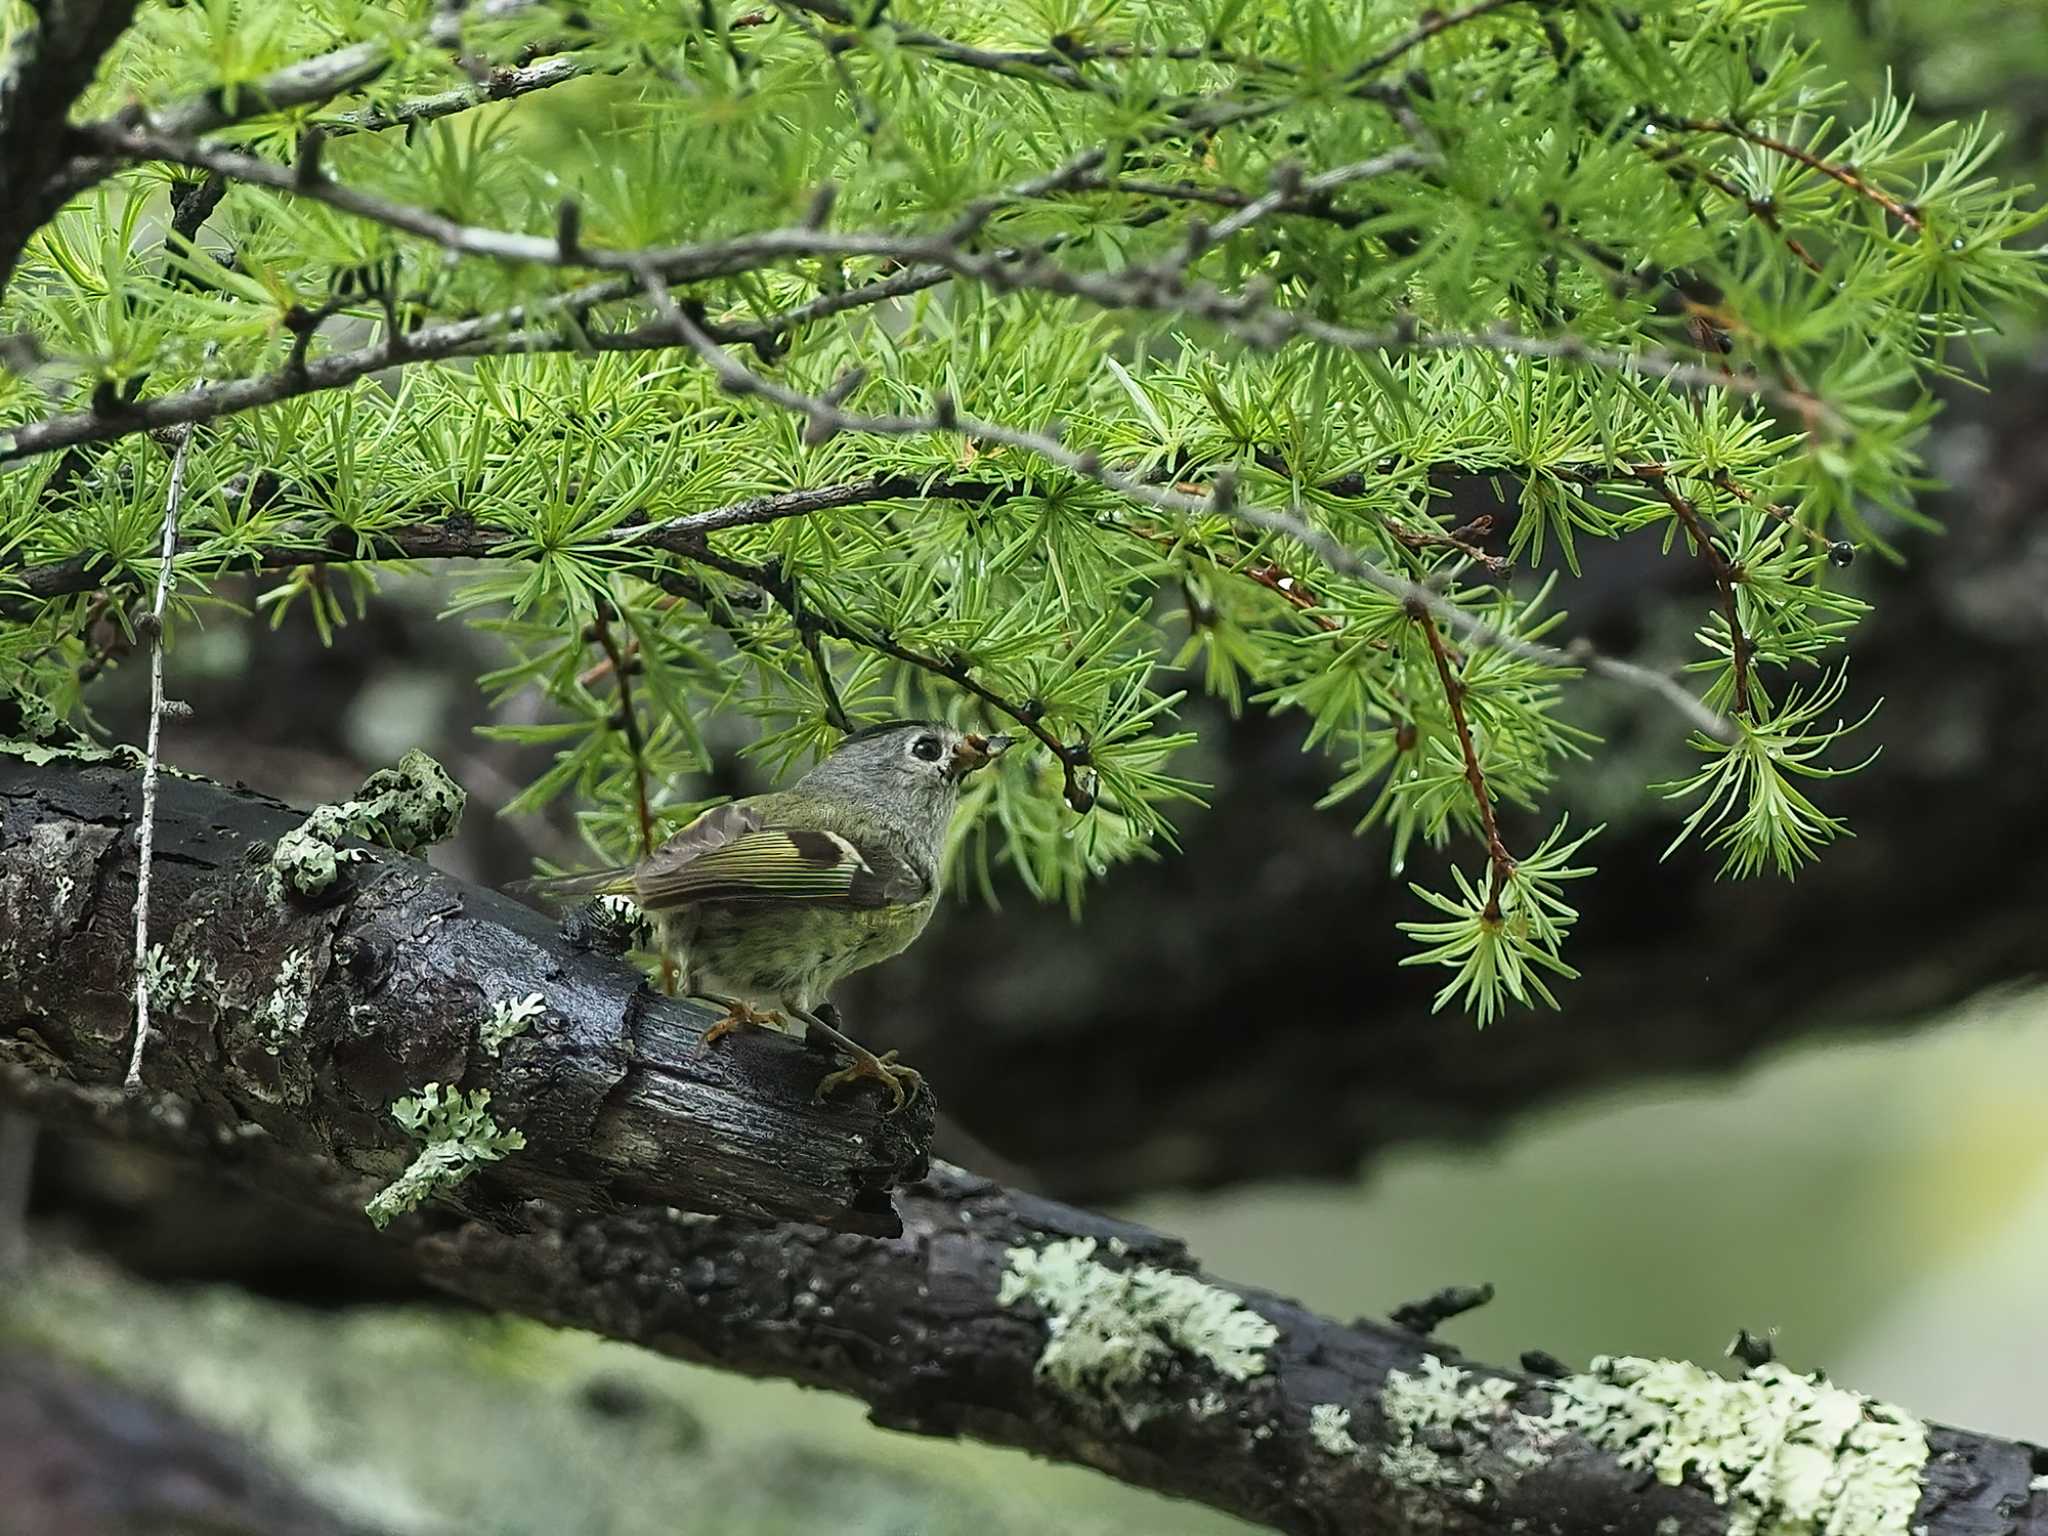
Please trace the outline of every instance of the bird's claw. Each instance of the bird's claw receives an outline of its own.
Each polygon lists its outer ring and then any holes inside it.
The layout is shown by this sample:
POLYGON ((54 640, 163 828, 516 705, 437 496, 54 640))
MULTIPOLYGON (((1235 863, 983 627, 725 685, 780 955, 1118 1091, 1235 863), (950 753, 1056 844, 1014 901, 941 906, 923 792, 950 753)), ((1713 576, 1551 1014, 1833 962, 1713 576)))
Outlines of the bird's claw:
POLYGON ((924 1078, 915 1069, 896 1064, 897 1051, 892 1050, 880 1056, 865 1051, 855 1055, 850 1065, 827 1075, 821 1080, 814 1095, 814 1102, 821 1103, 836 1089, 866 1080, 880 1082, 892 1095, 891 1114, 898 1112, 924 1088, 924 1078))
POLYGON ((779 1014, 755 1010, 743 1001, 733 1000, 728 1002, 726 1014, 706 1029, 700 1043, 700 1049, 708 1049, 727 1036, 752 1028, 778 1028, 783 1021, 779 1014))

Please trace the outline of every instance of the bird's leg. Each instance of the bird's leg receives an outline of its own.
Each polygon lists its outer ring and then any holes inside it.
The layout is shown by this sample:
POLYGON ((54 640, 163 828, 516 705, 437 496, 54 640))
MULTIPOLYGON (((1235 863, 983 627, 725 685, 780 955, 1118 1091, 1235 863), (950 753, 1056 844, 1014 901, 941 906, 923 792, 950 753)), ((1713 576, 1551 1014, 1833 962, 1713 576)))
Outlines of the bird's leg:
POLYGON ((896 1064, 894 1050, 877 1056, 819 1017, 817 1011, 791 1010, 808 1025, 807 1042, 812 1036, 821 1037, 852 1058, 852 1065, 823 1077, 814 1095, 814 1102, 821 1102, 836 1089, 865 1079, 879 1082, 892 1096, 891 1114, 898 1111, 925 1086, 922 1075, 913 1069, 896 1064))
POLYGON ((803 1042, 808 1050, 829 1054, 838 1049, 834 1038, 843 1038, 843 1019, 835 1005, 828 1001, 819 1003, 806 1017, 807 1027, 803 1042), (821 1028, 809 1028, 811 1021, 825 1027, 821 1028))
POLYGON ((727 1010, 724 1016, 707 1028, 700 1042, 700 1049, 709 1048, 728 1035, 752 1028, 774 1028, 781 1022, 780 1014, 758 1011, 742 999, 711 993, 699 993, 692 996, 721 1005, 727 1010))

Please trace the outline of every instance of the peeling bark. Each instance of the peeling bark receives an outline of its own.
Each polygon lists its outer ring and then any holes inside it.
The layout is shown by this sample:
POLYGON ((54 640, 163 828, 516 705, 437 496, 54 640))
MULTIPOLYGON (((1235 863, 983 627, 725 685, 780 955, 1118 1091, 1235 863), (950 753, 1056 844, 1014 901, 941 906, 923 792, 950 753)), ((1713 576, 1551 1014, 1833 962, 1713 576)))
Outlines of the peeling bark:
MULTIPOLYGON (((1621 1371, 1556 1380, 1465 1365, 1446 1347, 1392 1325, 1334 1323, 1272 1294, 1209 1280, 1176 1239, 1005 1189, 943 1165, 897 1191, 888 1237, 751 1218, 807 1214, 885 1224, 840 1190, 882 1191, 871 1148, 892 1148, 891 1177, 913 1168, 923 1132, 846 1106, 799 1108, 818 1069, 777 1040, 708 1061, 690 1050, 700 1016, 641 994, 625 970, 571 950, 536 916, 393 855, 354 864, 329 905, 302 909, 270 894, 259 849, 298 818, 272 802, 185 780, 171 785, 159 841, 167 965, 209 978, 169 1009, 143 1097, 116 1092, 126 1011, 122 925, 132 888, 129 775, 108 767, 0 761, 0 1097, 114 1135, 174 1146, 311 1208, 350 1211, 408 1156, 383 1106, 428 1078, 486 1085, 528 1147, 478 1172, 461 1200, 402 1220, 387 1239, 431 1282, 478 1303, 588 1329, 723 1368, 857 1395, 886 1427, 1014 1445, 1299 1533, 1719 1536, 1750 1514, 1776 1536, 1822 1530, 1804 1511, 1860 1495, 1892 1513, 1857 1536, 2048 1536, 2048 1452, 1939 1427, 1780 1372, 1749 1379, 1766 1404, 1790 1407, 1821 1391, 1864 1432, 1889 1436, 1875 1452, 1815 1451, 1815 1433, 1758 1442, 1754 1426, 1693 1448, 1621 1371), (493 1059, 475 1041, 488 999, 510 989, 543 991, 550 1016, 493 1059), (1671 1482, 1633 1452, 1654 1443, 1671 1482)), ((1706 1405, 1735 1389, 1691 1366, 1662 1373, 1706 1405)))

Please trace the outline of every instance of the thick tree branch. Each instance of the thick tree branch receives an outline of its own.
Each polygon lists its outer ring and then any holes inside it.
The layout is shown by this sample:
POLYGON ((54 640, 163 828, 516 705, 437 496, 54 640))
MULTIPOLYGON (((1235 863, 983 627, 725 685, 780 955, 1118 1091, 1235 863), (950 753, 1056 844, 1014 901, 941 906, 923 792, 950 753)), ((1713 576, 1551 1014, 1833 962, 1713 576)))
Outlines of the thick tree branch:
POLYGON ((7 1536, 119 1536, 123 1533, 177 1533, 181 1536, 375 1536, 369 1527, 333 1516, 243 1443, 170 1405, 84 1368, 31 1353, 16 1344, 0 1348, 0 1509, 7 1511, 7 1536))
POLYGON ((693 1037, 692 1021, 495 900, 401 859, 375 857, 327 908, 267 907, 246 891, 264 867, 245 840, 290 828, 294 813, 208 784, 177 780, 168 792, 160 880, 173 948, 213 965, 206 985, 167 1016, 140 1100, 118 1092, 121 917, 129 894, 129 773, 110 767, 6 758, 0 770, 0 959, 13 1000, 0 1046, 0 1094, 45 1116, 175 1148, 315 1208, 354 1214, 366 1183, 403 1159, 385 1140, 384 1101, 428 1072, 494 1087, 493 1111, 527 1132, 526 1148, 478 1173, 461 1201, 402 1220, 389 1237, 426 1277, 455 1294, 750 1374, 779 1376, 859 1396, 888 1427, 1016 1445, 1300 1533, 1721 1536, 1738 1513, 1787 1532, 1828 1528, 1877 1536, 2044 1536, 2048 1512, 2034 1447, 1938 1427, 1772 1366, 1736 1384, 1678 1364, 1619 1361, 1557 1379, 1473 1366, 1404 1327, 1329 1321, 1272 1294, 1211 1280, 1173 1238, 1016 1193, 944 1166, 895 1194, 898 1235, 878 1238, 759 1219, 818 1213, 820 1170, 906 1141, 889 1123, 842 1105, 793 1122, 795 1048, 696 1062, 675 1048, 693 1037), (492 993, 531 985, 548 1000, 543 1017, 490 1059, 474 1023, 492 993), (303 1000, 257 1010, 278 1026, 273 1042, 251 1038, 248 996, 300 998, 299 967, 314 978, 303 1000), (717 1138, 677 1124, 709 1097, 727 1104, 717 1138), (675 1206, 734 1214, 679 1220, 675 1206))
POLYGON ((66 119, 72 104, 89 84, 100 60, 130 23, 136 0, 52 0, 22 11, 9 55, 0 66, 0 291, 4 289, 25 244, 64 200, 44 186, 45 178, 65 152, 66 119))
MULTIPOLYGON (((698 1040, 713 1014, 653 995, 622 963, 575 949, 540 913, 442 876, 420 861, 362 847, 311 900, 283 888, 267 854, 303 818, 277 803, 201 781, 167 777, 159 793, 152 885, 153 1031, 140 1086, 157 1103, 177 1099, 226 1129, 320 1163, 346 1182, 358 1207, 422 1153, 393 1107, 438 1085, 489 1094, 489 1116, 526 1145, 461 1185, 460 1198, 476 1209, 548 1192, 598 1206, 623 1201, 878 1232, 896 1230, 886 1190, 923 1167, 930 1103, 887 1117, 865 1099, 810 1103, 824 1061, 774 1037, 703 1052, 698 1040)), ((121 1084, 127 1057, 134 966, 127 946, 135 891, 136 776, 123 765, 66 761, 60 749, 19 744, 0 760, 0 1072, 59 1075, 83 1092, 121 1084)))

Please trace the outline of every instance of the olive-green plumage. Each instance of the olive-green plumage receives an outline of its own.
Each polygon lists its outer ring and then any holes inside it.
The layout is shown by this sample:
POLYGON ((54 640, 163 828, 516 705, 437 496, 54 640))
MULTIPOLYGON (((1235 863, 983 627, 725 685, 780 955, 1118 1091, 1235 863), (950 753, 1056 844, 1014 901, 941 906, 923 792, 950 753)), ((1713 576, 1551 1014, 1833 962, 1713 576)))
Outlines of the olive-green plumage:
POLYGON ((849 737, 817 767, 787 788, 728 803, 704 814, 634 866, 542 885, 558 893, 628 896, 653 922, 658 950, 680 973, 682 991, 728 1002, 734 1022, 818 1029, 855 1054, 856 1076, 916 1079, 906 1068, 888 1068, 815 1017, 832 987, 845 976, 901 952, 921 934, 939 899, 943 848, 963 780, 1008 747, 1008 739, 968 734, 941 723, 910 721, 870 727, 849 737))

